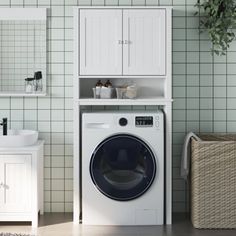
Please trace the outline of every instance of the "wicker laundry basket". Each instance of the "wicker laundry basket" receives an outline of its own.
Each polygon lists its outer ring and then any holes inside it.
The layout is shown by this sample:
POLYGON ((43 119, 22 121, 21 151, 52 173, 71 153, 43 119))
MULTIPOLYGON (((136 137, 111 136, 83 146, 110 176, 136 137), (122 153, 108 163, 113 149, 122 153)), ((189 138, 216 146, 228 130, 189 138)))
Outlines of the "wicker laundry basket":
POLYGON ((192 138, 191 147, 192 152, 191 161, 191 218, 194 228, 224 228, 226 229, 231 228, 236 228, 236 135, 217 135, 213 134, 211 135, 200 135, 201 141, 197 141, 192 138))

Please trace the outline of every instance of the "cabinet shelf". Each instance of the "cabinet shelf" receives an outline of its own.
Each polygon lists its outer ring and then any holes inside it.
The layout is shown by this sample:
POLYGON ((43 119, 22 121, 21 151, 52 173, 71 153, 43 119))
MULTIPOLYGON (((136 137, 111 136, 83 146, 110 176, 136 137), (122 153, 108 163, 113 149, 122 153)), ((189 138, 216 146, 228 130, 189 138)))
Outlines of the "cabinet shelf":
POLYGON ((88 98, 84 98, 76 100, 80 105, 99 105, 97 106, 104 105, 166 105, 172 102, 174 100, 172 99, 168 99, 160 97, 154 97, 150 98, 146 98, 130 99, 115 99, 117 98, 111 99, 100 99, 88 98))
POLYGON ((26 93, 23 91, 0 91, 0 97, 41 97, 46 96, 46 93, 44 92, 38 92, 30 93, 26 93))

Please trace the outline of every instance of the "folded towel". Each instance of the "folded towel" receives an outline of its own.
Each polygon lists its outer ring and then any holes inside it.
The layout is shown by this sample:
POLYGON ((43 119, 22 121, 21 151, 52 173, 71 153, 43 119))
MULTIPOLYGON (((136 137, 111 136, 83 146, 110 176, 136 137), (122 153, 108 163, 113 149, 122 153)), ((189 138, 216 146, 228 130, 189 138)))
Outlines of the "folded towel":
POLYGON ((196 135, 192 132, 189 132, 186 136, 183 145, 182 153, 181 166, 181 177, 185 179, 186 181, 188 178, 189 171, 190 165, 190 155, 191 157, 190 148, 190 141, 193 136, 196 140, 201 141, 201 139, 196 135))

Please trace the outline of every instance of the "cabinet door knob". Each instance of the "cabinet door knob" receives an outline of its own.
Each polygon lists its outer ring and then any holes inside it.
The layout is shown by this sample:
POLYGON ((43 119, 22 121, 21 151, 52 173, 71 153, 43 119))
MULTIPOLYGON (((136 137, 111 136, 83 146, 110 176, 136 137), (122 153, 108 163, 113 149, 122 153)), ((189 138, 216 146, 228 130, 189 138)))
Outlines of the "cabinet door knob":
POLYGON ((132 41, 128 40, 124 40, 124 44, 132 44, 132 41))
POLYGON ((123 44, 123 40, 118 40, 118 44, 123 44))
POLYGON ((1 187, 5 189, 9 189, 9 187, 6 183, 5 185, 2 181, 2 183, 0 183, 0 189, 1 187))

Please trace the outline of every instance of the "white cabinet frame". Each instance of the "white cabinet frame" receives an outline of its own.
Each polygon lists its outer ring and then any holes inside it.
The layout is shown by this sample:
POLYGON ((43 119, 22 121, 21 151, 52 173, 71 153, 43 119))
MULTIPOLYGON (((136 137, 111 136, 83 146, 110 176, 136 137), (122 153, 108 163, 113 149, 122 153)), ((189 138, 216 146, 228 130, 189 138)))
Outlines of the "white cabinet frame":
MULTIPOLYGON (((44 214, 44 203, 43 198, 44 200, 43 186, 44 188, 43 179, 43 174, 44 152, 43 148, 44 142, 45 141, 39 140, 35 145, 22 147, 14 147, 6 148, 0 147, 0 164, 3 157, 5 161, 9 156, 9 158, 14 157, 16 160, 18 156, 20 158, 23 156, 30 158, 30 161, 26 162, 30 164, 27 167, 27 171, 29 172, 30 178, 30 196, 27 197, 30 199, 29 205, 30 203, 29 209, 27 206, 27 210, 21 210, 23 209, 13 211, 13 209, 6 209, 0 209, 0 220, 5 222, 10 221, 31 221, 34 228, 38 227, 38 214, 44 214)), ((3 181, 3 177, 0 173, 0 182, 3 181)), ((23 186, 21 191, 26 191, 23 186)), ((0 191, 0 194, 4 192, 0 191)))
MULTIPOLYGON (((112 7, 102 6, 91 7, 89 6, 74 7, 74 97, 73 101, 74 117, 74 184, 74 205, 73 212, 74 216, 73 220, 76 225, 80 222, 81 209, 80 188, 80 163, 81 143, 80 136, 81 138, 80 122, 81 106, 102 106, 100 105, 108 106, 121 105, 134 106, 143 105, 147 106, 151 105, 162 106, 165 114, 165 192, 165 224, 172 224, 172 100, 172 26, 172 7, 140 6, 141 7, 133 6, 110 6, 112 7), (117 76, 107 75, 84 76, 80 75, 79 70, 80 61, 79 58, 80 53, 79 50, 80 41, 79 26, 79 15, 81 9, 124 9, 122 10, 131 9, 164 9, 166 13, 166 32, 165 30, 166 37, 165 46, 166 56, 165 60, 166 68, 165 75, 161 76, 164 80, 164 97, 146 98, 145 99, 139 98, 133 100, 125 99, 104 99, 82 98, 80 96, 80 80, 93 77, 98 79, 102 78, 106 78, 110 79, 115 78, 136 78, 145 79, 148 75, 139 76, 125 75, 117 76)), ((150 78, 160 78, 160 76, 148 76, 150 78)))

